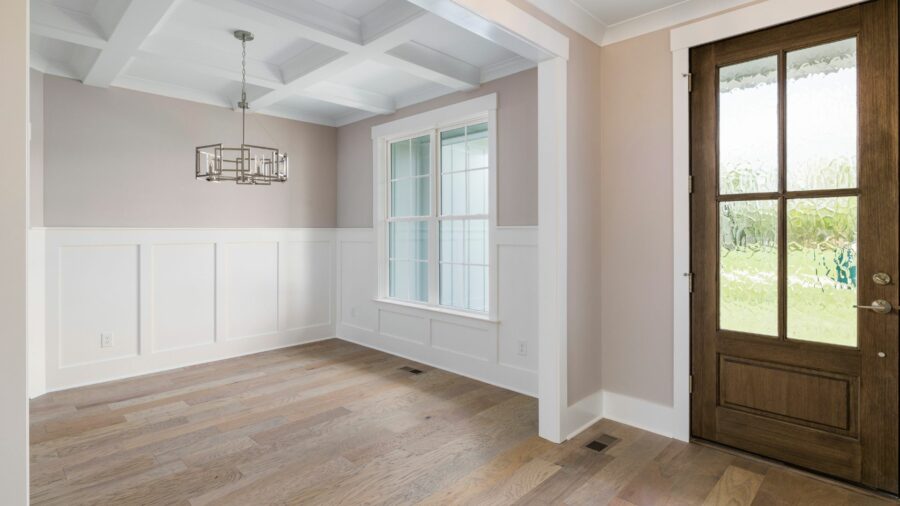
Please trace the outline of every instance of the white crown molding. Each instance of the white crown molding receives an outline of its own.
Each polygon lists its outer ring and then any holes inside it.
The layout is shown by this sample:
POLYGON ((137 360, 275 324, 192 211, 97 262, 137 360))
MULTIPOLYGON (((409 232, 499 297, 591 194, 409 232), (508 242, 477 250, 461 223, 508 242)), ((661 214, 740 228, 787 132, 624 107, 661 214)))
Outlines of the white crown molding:
POLYGON ((571 0, 526 0, 531 4, 570 28, 598 45, 602 44, 607 27, 606 23, 596 17, 586 9, 576 2, 571 0))
POLYGON ((668 28, 747 4, 755 0, 687 0, 619 23, 612 24, 608 28, 601 45, 604 46, 663 29, 668 28))
POLYGON ((610 24, 606 24, 601 20, 591 14, 574 0, 527 0, 528 2, 583 36, 600 46, 605 46, 649 33, 678 25, 753 2, 755 0, 687 0, 622 21, 610 24))

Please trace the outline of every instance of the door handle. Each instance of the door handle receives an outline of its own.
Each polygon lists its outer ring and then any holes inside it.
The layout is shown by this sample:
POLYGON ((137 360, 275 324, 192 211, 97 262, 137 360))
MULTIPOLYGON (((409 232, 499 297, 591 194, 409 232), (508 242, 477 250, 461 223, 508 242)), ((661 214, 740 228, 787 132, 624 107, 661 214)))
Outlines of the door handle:
POLYGON ((860 309, 867 309, 880 314, 887 314, 892 312, 893 308, 890 302, 882 299, 874 300, 871 305, 866 306, 860 305, 854 305, 853 307, 860 309))

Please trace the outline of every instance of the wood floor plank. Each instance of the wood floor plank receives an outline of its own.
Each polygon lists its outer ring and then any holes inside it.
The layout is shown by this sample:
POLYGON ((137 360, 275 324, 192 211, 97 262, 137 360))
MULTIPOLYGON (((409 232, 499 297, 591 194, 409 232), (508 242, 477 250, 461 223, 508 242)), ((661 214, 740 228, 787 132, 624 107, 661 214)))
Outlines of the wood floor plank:
POLYGON ((131 504, 227 505, 310 504, 575 504, 635 506, 662 504, 886 504, 890 501, 779 467, 708 447, 678 442, 605 419, 559 446, 537 437, 537 400, 384 353, 334 339, 130 379, 48 394, 31 402, 31 498, 34 505, 131 504), (607 445, 600 453, 584 447, 594 439, 607 445), (417 376, 400 366, 421 369, 417 376))

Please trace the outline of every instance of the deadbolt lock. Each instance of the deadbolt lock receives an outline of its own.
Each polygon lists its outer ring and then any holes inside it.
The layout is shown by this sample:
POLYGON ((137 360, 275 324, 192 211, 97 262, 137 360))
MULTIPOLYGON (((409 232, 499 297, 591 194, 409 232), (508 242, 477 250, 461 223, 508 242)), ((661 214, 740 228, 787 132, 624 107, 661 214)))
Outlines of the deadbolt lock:
POLYGON ((885 286, 891 284, 892 279, 890 275, 886 273, 882 272, 874 273, 872 277, 874 283, 878 285, 885 286))

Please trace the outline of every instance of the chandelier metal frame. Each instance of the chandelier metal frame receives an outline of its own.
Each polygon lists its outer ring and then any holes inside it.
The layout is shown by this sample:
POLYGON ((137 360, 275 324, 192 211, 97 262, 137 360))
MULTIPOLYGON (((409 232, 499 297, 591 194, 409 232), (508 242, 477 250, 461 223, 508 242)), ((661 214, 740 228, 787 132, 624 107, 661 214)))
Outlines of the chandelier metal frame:
POLYGON ((242 121, 242 134, 240 147, 226 147, 222 143, 200 146, 195 149, 195 178, 212 182, 232 181, 242 185, 269 185, 273 182, 286 182, 289 175, 288 155, 278 149, 246 143, 246 112, 250 108, 246 92, 246 44, 254 39, 253 33, 243 30, 236 30, 233 34, 242 44, 242 77, 241 98, 237 105, 241 109, 242 121))

